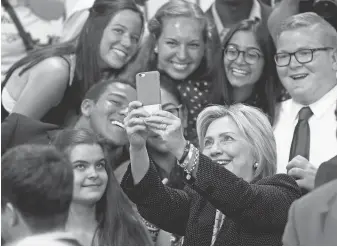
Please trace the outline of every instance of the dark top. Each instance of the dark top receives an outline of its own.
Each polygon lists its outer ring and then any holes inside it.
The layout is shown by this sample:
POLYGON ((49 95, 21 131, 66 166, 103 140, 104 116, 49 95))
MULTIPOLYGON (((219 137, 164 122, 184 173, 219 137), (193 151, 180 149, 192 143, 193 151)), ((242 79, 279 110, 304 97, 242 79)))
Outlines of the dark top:
POLYGON ((292 202, 301 196, 300 190, 294 179, 285 174, 279 174, 249 183, 238 177, 229 171, 214 163, 207 157, 201 154, 196 179, 182 190, 173 189, 163 185, 151 161, 149 171, 138 185, 134 186, 130 165, 124 176, 121 185, 125 192, 133 202, 137 204, 139 211, 144 218, 157 225, 163 230, 184 236, 184 245, 210 245, 213 231, 216 208, 226 215, 225 219, 218 236, 215 245, 282 245, 281 241, 288 215, 288 211, 292 202))
MULTIPOLYGON (((55 124, 63 127, 66 120, 70 115, 68 114, 75 114, 79 115, 79 109, 81 101, 79 93, 79 86, 81 82, 76 77, 71 78, 72 82, 71 86, 68 84, 63 97, 59 104, 48 111, 41 119, 42 122, 55 124)), ((3 106, 1 101, 1 122, 3 122, 5 118, 10 114, 3 106)), ((69 59, 63 56, 59 56, 67 62, 69 66, 69 70, 71 70, 73 65, 69 59)), ((1 93, 7 82, 10 77, 5 81, 1 87, 1 93)), ((71 74, 70 72, 70 76, 74 76, 71 74)), ((43 82, 41 78, 41 83, 43 82)))

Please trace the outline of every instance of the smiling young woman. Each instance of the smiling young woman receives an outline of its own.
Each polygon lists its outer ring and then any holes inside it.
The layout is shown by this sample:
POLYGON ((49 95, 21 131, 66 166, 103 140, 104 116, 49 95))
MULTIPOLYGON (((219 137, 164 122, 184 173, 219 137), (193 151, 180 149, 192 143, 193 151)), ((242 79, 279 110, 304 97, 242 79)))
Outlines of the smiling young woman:
POLYGON ((112 167, 106 151, 105 142, 96 135, 91 132, 84 129, 70 129, 61 131, 52 142, 71 162, 74 173, 74 180, 73 199, 71 204, 66 229, 76 234, 82 245, 106 245, 110 246, 139 245, 152 245, 152 241, 146 229, 133 209, 129 200, 120 187, 113 173, 112 167))
POLYGON ((90 14, 78 38, 42 49, 37 50, 19 61, 9 70, 2 85, 2 120, 10 113, 14 112, 46 122, 62 125, 70 118, 78 114, 81 100, 91 86, 104 78, 118 76, 132 58, 136 54, 143 31, 144 18, 141 11, 133 1, 118 0, 114 1, 103 1, 96 1, 90 10, 90 14))

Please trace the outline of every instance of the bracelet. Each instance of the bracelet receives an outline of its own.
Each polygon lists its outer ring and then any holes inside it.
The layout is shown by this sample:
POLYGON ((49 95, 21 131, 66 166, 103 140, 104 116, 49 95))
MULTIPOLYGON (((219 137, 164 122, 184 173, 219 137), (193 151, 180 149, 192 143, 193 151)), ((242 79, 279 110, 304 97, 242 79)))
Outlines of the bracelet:
POLYGON ((186 145, 185 146, 183 154, 180 160, 179 161, 180 164, 183 163, 187 156, 189 152, 190 148, 190 141, 187 141, 186 145))
MULTIPOLYGON (((199 161, 199 150, 192 145, 191 144, 191 149, 193 149, 193 163, 191 168, 189 169, 187 169, 187 165, 184 169, 185 172, 187 173, 186 178, 188 180, 190 180, 192 176, 191 174, 196 168, 199 161)), ((188 161, 192 161, 191 159, 188 161)))
POLYGON ((184 169, 188 166, 189 162, 192 158, 193 154, 193 150, 192 145, 189 145, 188 157, 186 157, 183 163, 179 163, 179 161, 177 161, 177 163, 180 167, 184 169))

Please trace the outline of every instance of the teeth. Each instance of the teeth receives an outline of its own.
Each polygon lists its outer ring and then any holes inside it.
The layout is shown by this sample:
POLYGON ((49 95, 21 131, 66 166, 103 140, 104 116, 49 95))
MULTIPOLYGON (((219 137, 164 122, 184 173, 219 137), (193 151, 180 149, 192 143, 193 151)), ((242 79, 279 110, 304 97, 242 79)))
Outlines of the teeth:
POLYGON ((226 165, 231 162, 229 161, 231 160, 219 160, 215 162, 218 163, 220 165, 226 165))
POLYGON ((306 77, 308 75, 306 74, 301 74, 297 75, 291 76, 292 79, 302 79, 306 77))
POLYGON ((117 121, 111 121, 111 124, 116 125, 124 129, 125 129, 125 128, 124 124, 121 123, 117 121))
POLYGON ((232 71, 234 75, 241 76, 245 76, 249 73, 246 71, 242 70, 234 68, 233 67, 232 71))
POLYGON ((124 56, 125 58, 127 54, 126 53, 122 51, 117 49, 113 49, 114 52, 119 56, 124 58, 124 56))
POLYGON ((173 67, 178 70, 185 70, 187 68, 188 64, 174 63, 173 61, 173 67))

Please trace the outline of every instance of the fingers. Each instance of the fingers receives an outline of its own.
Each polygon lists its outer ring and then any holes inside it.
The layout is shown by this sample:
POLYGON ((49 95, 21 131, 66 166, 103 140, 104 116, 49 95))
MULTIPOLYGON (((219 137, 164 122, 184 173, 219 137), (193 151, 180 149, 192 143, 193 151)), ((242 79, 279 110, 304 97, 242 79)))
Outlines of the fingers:
POLYGON ((311 165, 307 159, 299 155, 298 155, 292 159, 288 164, 286 167, 286 168, 288 171, 292 169, 293 168, 297 167, 298 168, 305 169, 311 166, 311 165))
POLYGON ((295 168, 293 168, 288 171, 288 175, 289 175, 295 178, 300 179, 304 178, 306 174, 306 172, 301 168, 293 167, 295 168))
POLYGON ((142 103, 138 101, 133 101, 129 103, 129 112, 130 112, 135 109, 137 109, 141 107, 142 107, 142 103))
POLYGON ((177 119, 178 117, 171 113, 167 111, 159 110, 161 111, 157 111, 152 114, 152 116, 157 116, 164 117, 170 119, 177 119))
POLYGON ((156 123, 146 122, 145 120, 145 123, 149 128, 151 131, 161 130, 165 130, 166 129, 168 125, 164 123, 156 123))
POLYGON ((167 124, 171 124, 173 121, 170 119, 166 117, 160 116, 156 116, 152 115, 148 117, 147 117, 145 121, 147 122, 145 123, 160 124, 164 123, 167 124))
POLYGON ((125 126, 127 122, 131 120, 129 119, 139 118, 143 120, 148 117, 151 116, 141 107, 136 109, 131 110, 129 109, 130 110, 128 114, 125 118, 124 120, 125 126))
POLYGON ((146 127, 145 122, 144 124, 144 119, 140 118, 132 118, 130 119, 126 122, 125 126, 130 127, 136 126, 137 125, 141 125, 146 127))
POLYGON ((128 128, 127 127, 127 132, 129 135, 134 133, 145 132, 147 131, 147 129, 145 125, 135 125, 135 126, 128 128))

